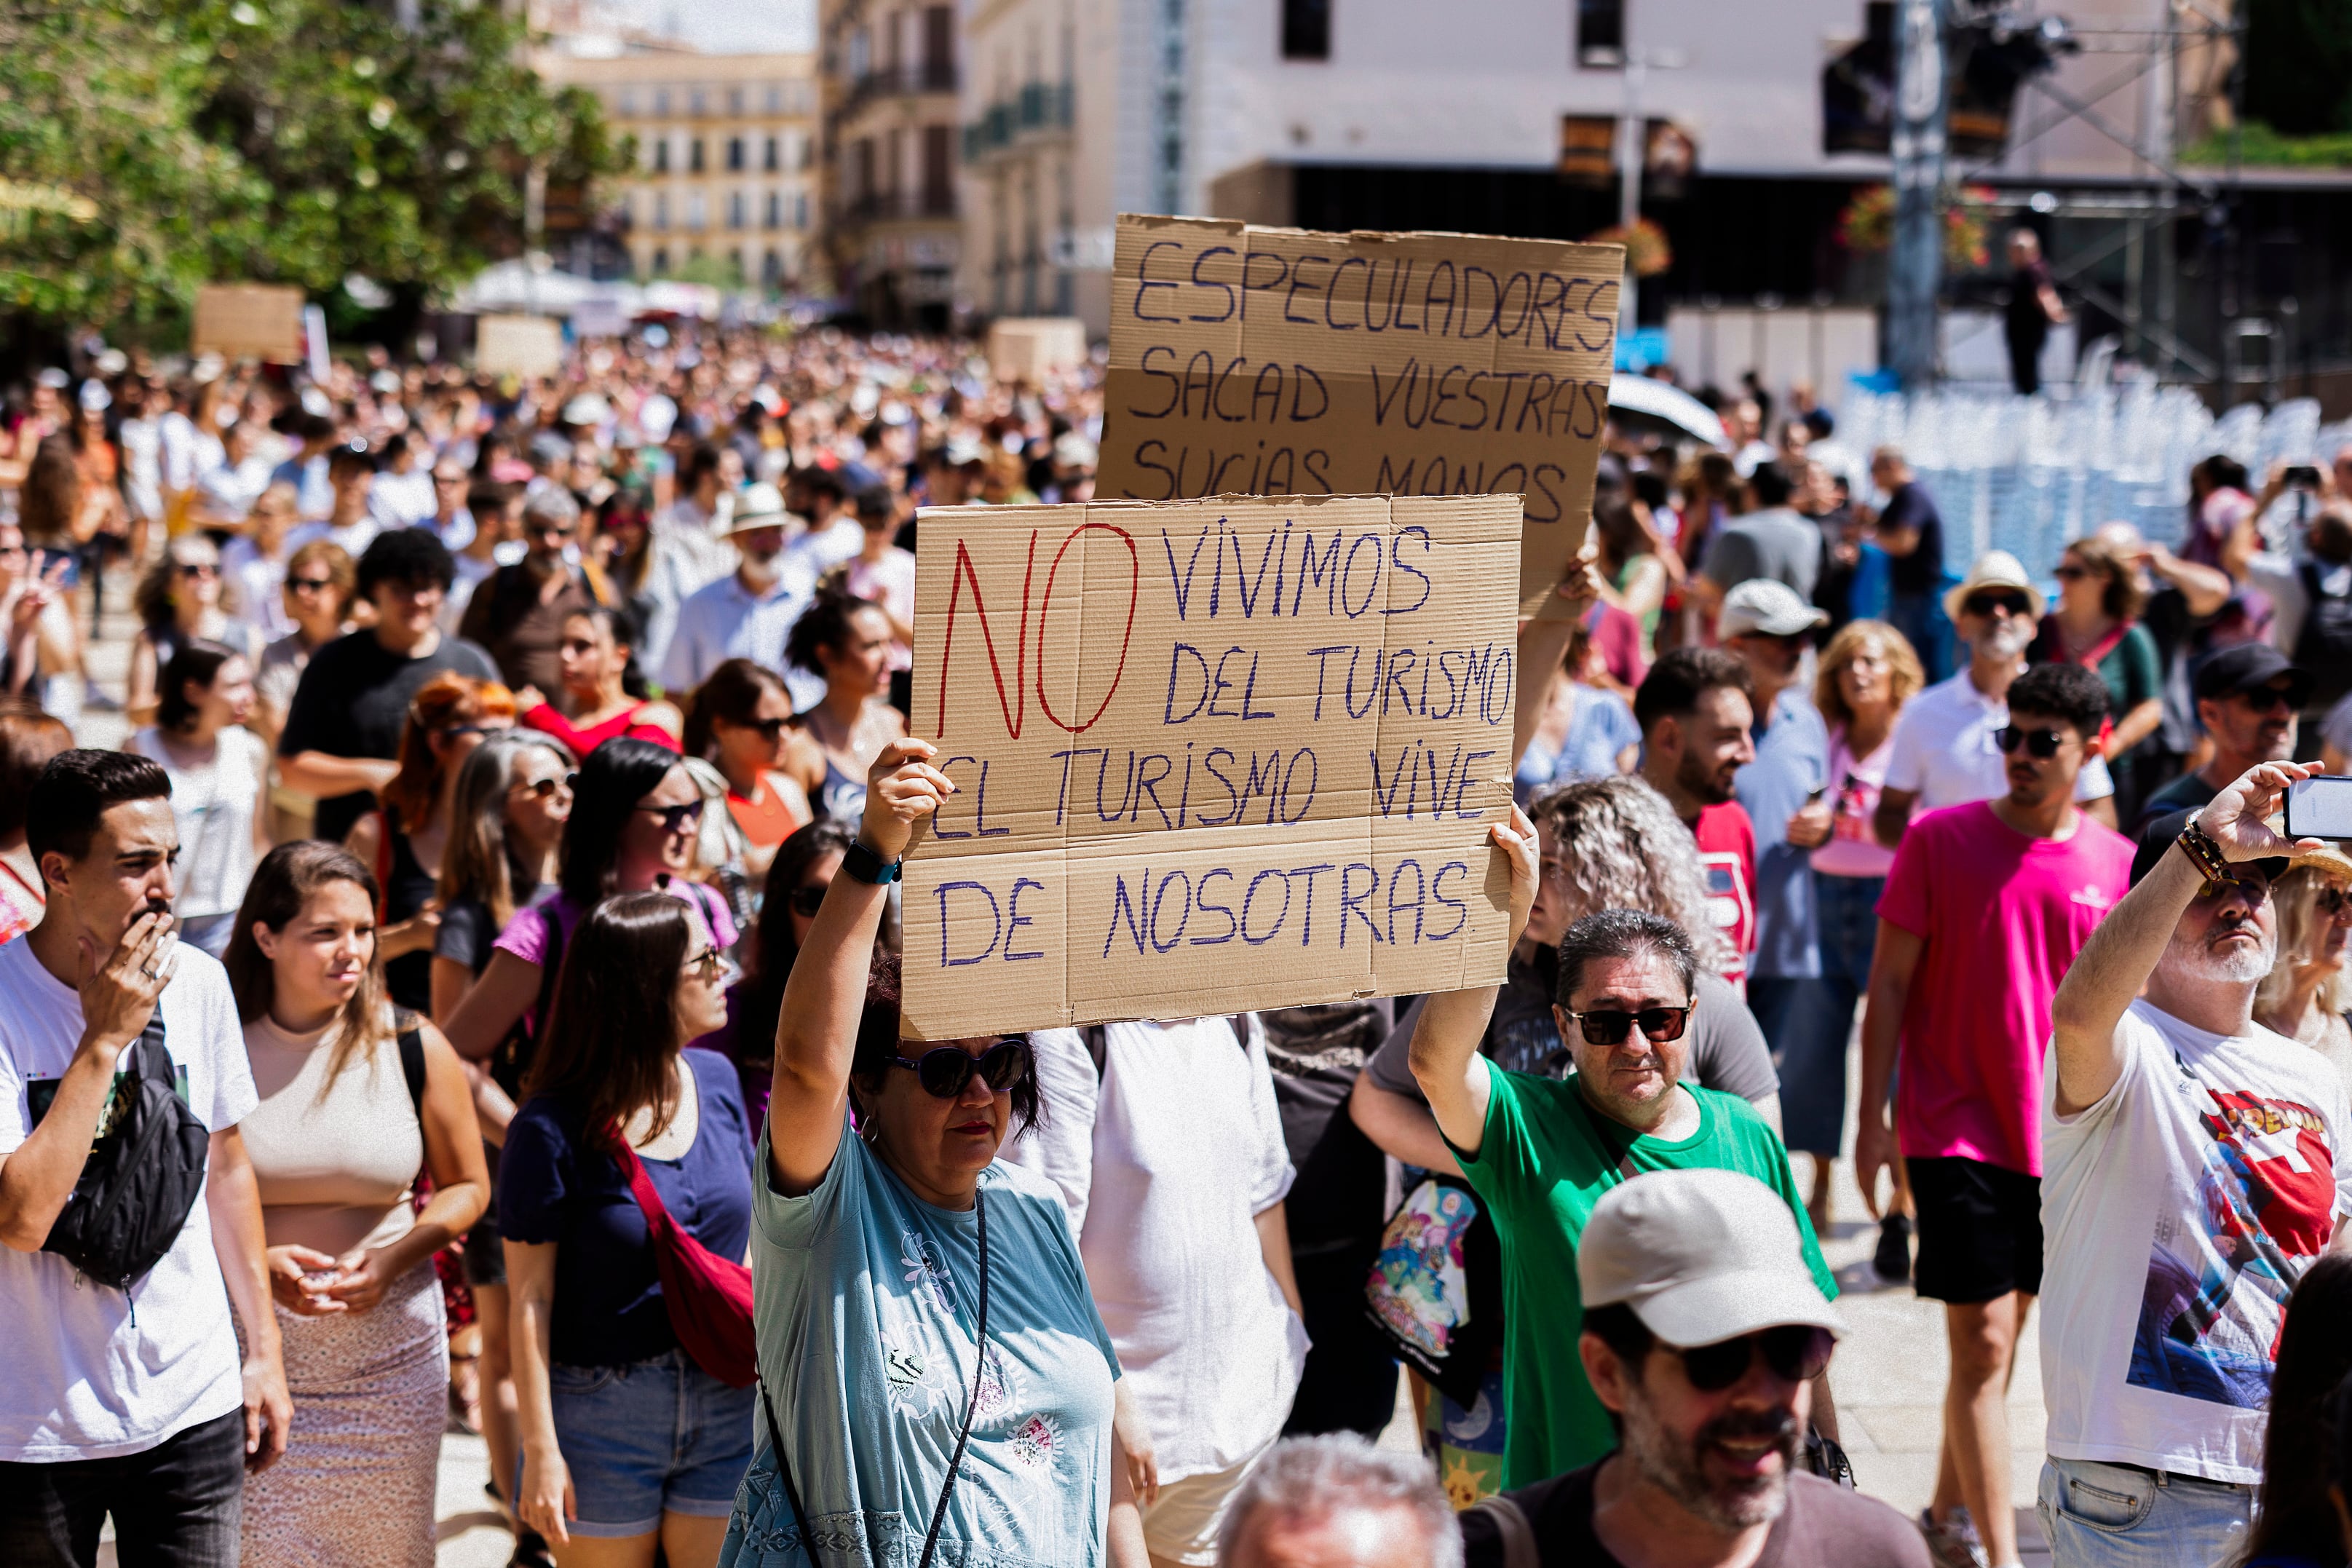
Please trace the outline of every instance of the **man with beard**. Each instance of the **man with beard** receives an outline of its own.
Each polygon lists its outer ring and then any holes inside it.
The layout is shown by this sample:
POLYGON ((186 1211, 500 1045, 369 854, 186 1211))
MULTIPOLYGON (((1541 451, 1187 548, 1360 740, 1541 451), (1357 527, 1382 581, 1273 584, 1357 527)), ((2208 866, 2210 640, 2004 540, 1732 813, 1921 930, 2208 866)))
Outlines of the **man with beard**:
POLYGON ((1738 656, 1720 648, 1685 647, 1669 651, 1654 665, 1635 692, 1633 711, 1643 736, 1641 776, 1665 798, 1684 825, 1692 830, 1707 880, 1711 917, 1735 954, 1722 977, 1735 986, 1745 986, 1747 957, 1756 948, 1756 837, 1751 819, 1735 797, 1737 776, 1757 755, 1751 734, 1755 685, 1748 668, 1738 656))
POLYGON ((2297 717, 2313 687, 2313 677, 2268 643, 2257 642, 2231 647, 2210 657, 2198 669, 2194 685, 2198 719, 2213 743, 2213 755, 2203 768, 2186 773, 2149 796, 2140 814, 2140 827, 2168 815, 2206 805, 2221 789, 2263 762, 2290 760, 2297 743, 2297 717))
POLYGON ((718 665, 731 658, 747 658, 783 675, 797 710, 811 707, 824 695, 823 679, 786 664, 784 647, 791 627, 811 603, 815 583, 804 565, 786 554, 789 525, 793 521, 774 485, 750 485, 734 502, 723 523, 724 534, 741 552, 736 570, 698 590, 681 604, 659 676, 668 692, 683 694, 699 686, 718 665))
MULTIPOLYGON (((1924 812, 1998 796, 2006 791, 2004 762, 1992 737, 2010 722, 2007 693, 2026 668, 2025 652, 2032 643, 2045 608, 2044 599, 2013 555, 1994 550, 1977 559, 1965 581, 1946 594, 1946 610, 1969 657, 1961 671, 1923 690, 1905 705, 1893 731, 1886 781, 1873 824, 1879 841, 1890 848, 1898 845, 1915 809, 1924 812)), ((2075 781, 2074 800, 2106 826, 2115 826, 2112 781, 2104 761, 2095 755, 2086 761, 2075 781)))
POLYGON ((1863 1068, 1854 1168, 1864 1194, 1874 1196, 1878 1173, 1901 1153, 1916 1206, 1918 1295, 1944 1302, 1950 1362, 1938 1479, 1924 1524, 1938 1563, 2010 1568, 2019 1561, 2011 1495, 2006 1393, 2016 1342, 2042 1276, 2040 1076, 2053 994, 2103 917, 2126 893, 2131 843, 2078 812, 2071 800, 2081 767, 2097 752, 2107 693, 2098 675, 2077 665, 2043 665, 2021 675, 2006 690, 2008 723, 1991 739, 2007 759, 2008 792, 1999 798, 1930 812, 1908 826, 1885 881, 1863 1026, 1863 1068))
POLYGON ((2286 842, 2271 825, 2286 786, 2317 770, 2273 761, 2252 767, 2198 810, 2158 820, 2144 837, 2131 868, 2132 888, 2089 941, 2056 994, 2042 1101, 2050 1259, 2042 1348, 2048 1433, 2038 1504, 2060 1568, 2210 1563, 2236 1557, 2262 1477, 2270 1388, 2286 1300, 2315 1258, 2343 1238, 2339 1219, 2352 1210, 2346 1085, 2324 1057, 2252 1021, 2255 989, 2276 958, 2271 883, 2320 841, 2286 842))
MULTIPOLYGON (((1610 1412, 1596 1396, 1573 1338, 1582 1312, 1577 1257, 1591 1213, 1611 1189, 1654 1172, 1708 1169, 1745 1172, 1779 1194, 1820 1297, 1836 1289, 1803 1213, 1781 1141, 1745 1100, 1689 1082, 1689 1023, 1697 1005, 1697 955, 1690 937, 1676 922, 1646 911, 1612 908, 1578 920, 1559 937, 1553 1022, 1577 1068, 1567 1079, 1505 1070, 1478 1052, 1499 988, 1477 987, 1428 996, 1411 1046, 1411 1067, 1457 1163, 1495 1225, 1502 1265, 1506 1414, 1502 1486, 1520 1488, 1600 1459, 1615 1443, 1610 1412)), ((1513 941, 1525 931, 1538 892, 1538 837, 1522 812, 1489 833, 1509 859, 1513 941)), ((1825 1381, 1812 1393, 1820 1426, 1835 1436, 1825 1381)))
POLYGON ((1576 1273, 1585 1307, 1577 1355, 1619 1437, 1615 1451, 1590 1465, 1478 1505, 1460 1516, 1467 1568, 1495 1568, 1531 1561, 1544 1568, 1616 1568, 1671 1562, 1685 1568, 1927 1568, 1922 1540, 1891 1508, 1796 1468, 1812 1400, 1843 1324, 1810 1272, 1798 1224, 1780 1196, 1756 1179, 1729 1170, 1665 1170, 1613 1188, 1594 1205, 1579 1249, 1576 1273), (1533 1539, 1533 1556, 1506 1547, 1509 1533, 1533 1539))

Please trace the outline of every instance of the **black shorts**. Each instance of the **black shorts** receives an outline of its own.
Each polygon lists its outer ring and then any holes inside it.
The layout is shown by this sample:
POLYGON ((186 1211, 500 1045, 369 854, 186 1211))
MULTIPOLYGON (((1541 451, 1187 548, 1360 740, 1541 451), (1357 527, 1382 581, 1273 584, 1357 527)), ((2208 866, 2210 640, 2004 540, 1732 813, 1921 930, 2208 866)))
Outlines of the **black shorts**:
POLYGON ((2014 1290, 2040 1294, 2044 1248, 2038 1178, 1961 1156, 1906 1159, 1912 1193, 1916 1205, 1918 1245, 1915 1280, 1918 1296, 1955 1304, 1985 1303, 2014 1290))
POLYGON ((477 1222, 465 1235, 462 1255, 463 1271, 467 1285, 503 1287, 507 1282, 501 1236, 498 1223, 496 1191, 499 1148, 485 1142, 484 1146, 488 1180, 493 1195, 477 1222))

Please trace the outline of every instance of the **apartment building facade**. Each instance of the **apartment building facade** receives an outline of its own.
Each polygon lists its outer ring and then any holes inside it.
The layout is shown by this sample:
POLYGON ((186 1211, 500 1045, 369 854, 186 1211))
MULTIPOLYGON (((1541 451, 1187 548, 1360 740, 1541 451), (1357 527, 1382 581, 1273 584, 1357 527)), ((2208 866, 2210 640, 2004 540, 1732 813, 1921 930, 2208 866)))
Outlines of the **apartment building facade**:
POLYGON ((818 17, 823 126, 819 158, 825 244, 835 299, 877 327, 942 330, 951 321, 961 244, 957 163, 960 21, 955 5, 892 0, 819 0, 818 17))

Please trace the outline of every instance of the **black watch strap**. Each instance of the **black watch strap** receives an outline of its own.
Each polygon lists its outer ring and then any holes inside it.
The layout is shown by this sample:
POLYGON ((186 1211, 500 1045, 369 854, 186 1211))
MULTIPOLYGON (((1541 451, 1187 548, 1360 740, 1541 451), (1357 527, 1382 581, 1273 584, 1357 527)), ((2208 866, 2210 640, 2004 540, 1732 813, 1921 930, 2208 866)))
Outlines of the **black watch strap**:
POLYGON ((884 885, 899 879, 903 869, 903 859, 886 862, 861 840, 854 840, 844 853, 841 869, 859 881, 874 885, 884 885))

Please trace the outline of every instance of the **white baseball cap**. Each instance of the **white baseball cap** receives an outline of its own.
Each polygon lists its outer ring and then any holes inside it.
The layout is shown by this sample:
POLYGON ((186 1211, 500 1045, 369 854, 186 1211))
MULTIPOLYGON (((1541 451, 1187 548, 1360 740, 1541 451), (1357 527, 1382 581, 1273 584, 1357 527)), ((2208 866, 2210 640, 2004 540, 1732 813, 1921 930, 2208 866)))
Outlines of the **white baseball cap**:
POLYGON ((1775 579, 1759 578, 1738 584, 1727 593, 1717 620, 1717 636, 1720 640, 1757 633, 1776 637, 1796 636, 1828 623, 1829 614, 1807 603, 1792 588, 1775 579))
POLYGON ((1577 1243, 1577 1269, 1583 1307, 1626 1304, 1653 1333, 1670 1344, 1685 1348, 1712 1344, 1784 1324, 1812 1325, 1842 1335, 1847 1327, 1820 1289, 1805 1260, 1796 1221, 1781 1196, 1753 1176, 1723 1169, 1683 1169, 1643 1173, 1608 1191, 1595 1205, 1577 1243))

